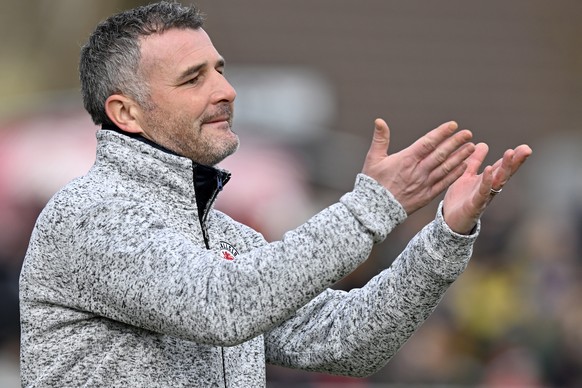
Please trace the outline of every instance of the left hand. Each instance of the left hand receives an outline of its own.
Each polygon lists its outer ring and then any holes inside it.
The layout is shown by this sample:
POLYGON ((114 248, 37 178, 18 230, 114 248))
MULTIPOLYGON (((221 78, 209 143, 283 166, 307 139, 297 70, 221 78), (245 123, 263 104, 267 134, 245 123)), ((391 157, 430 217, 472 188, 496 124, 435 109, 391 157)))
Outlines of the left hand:
POLYGON ((443 208, 444 220, 453 231, 460 234, 469 234, 473 230, 484 211, 494 196, 493 190, 499 191, 532 153, 531 147, 522 144, 514 149, 507 149, 503 156, 492 166, 486 166, 481 174, 477 174, 489 150, 487 144, 479 142, 476 146, 475 152, 467 159, 467 168, 463 175, 454 182, 448 189, 444 197, 443 208))

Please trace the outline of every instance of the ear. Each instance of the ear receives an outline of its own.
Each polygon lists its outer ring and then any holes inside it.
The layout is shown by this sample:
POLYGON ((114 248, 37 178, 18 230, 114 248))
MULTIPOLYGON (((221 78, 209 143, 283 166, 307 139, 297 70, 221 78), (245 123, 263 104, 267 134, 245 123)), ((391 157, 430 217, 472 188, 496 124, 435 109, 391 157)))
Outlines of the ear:
POLYGON ((105 110, 108 117, 117 127, 126 132, 139 134, 144 132, 139 123, 138 116, 139 118, 140 109, 138 105, 131 99, 125 96, 118 94, 110 95, 105 102, 105 110))

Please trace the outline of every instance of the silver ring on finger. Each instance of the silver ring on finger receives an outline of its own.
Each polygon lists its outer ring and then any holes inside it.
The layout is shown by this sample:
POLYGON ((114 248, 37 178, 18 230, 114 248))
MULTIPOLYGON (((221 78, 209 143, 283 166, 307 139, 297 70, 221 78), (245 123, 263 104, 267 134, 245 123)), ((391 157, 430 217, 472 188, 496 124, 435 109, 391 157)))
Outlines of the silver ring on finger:
POLYGON ((502 188, 496 189, 491 188, 490 190, 490 194, 492 198, 493 197, 502 192, 503 189, 502 188))

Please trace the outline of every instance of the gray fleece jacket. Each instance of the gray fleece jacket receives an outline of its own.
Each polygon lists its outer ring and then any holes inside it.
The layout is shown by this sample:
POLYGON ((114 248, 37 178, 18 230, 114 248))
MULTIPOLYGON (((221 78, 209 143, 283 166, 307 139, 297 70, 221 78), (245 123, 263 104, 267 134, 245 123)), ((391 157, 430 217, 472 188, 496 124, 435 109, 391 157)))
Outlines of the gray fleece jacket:
POLYGON ((37 220, 22 270, 20 282, 22 336, 21 357, 22 384, 27 387, 265 387, 265 363, 330 373, 362 376, 371 374, 383 366, 434 309, 443 293, 467 265, 477 233, 467 237, 455 234, 445 225, 439 208, 436 219, 420 232, 391 266, 372 279, 365 287, 347 292, 328 288, 367 259, 374 243, 381 242, 392 229, 406 218, 406 213, 390 193, 369 177, 358 175, 354 190, 295 230, 288 232, 281 241, 269 243, 258 233, 212 208, 214 197, 228 177, 224 172, 198 165, 139 140, 108 130, 99 130, 96 162, 88 174, 72 182, 53 197, 37 220))

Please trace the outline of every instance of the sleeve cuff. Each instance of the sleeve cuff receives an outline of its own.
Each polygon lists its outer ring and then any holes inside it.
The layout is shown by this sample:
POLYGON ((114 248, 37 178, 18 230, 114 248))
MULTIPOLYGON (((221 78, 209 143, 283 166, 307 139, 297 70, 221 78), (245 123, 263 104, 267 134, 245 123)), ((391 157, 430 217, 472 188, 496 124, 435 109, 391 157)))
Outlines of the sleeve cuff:
POLYGON ((359 222, 372 233, 375 244, 381 241, 383 241, 392 230, 406 219, 407 215, 404 209, 391 193, 372 178, 362 174, 358 174, 353 191, 346 194, 339 201, 345 205, 359 222))
POLYGON ((448 261, 454 261, 467 262, 472 254, 473 245, 479 234, 481 225, 479 221, 471 234, 467 235, 456 233, 447 225, 444 219, 442 210, 443 206, 442 200, 439 205, 435 219, 431 226, 431 233, 426 234, 429 245, 435 254, 442 259, 448 261))

